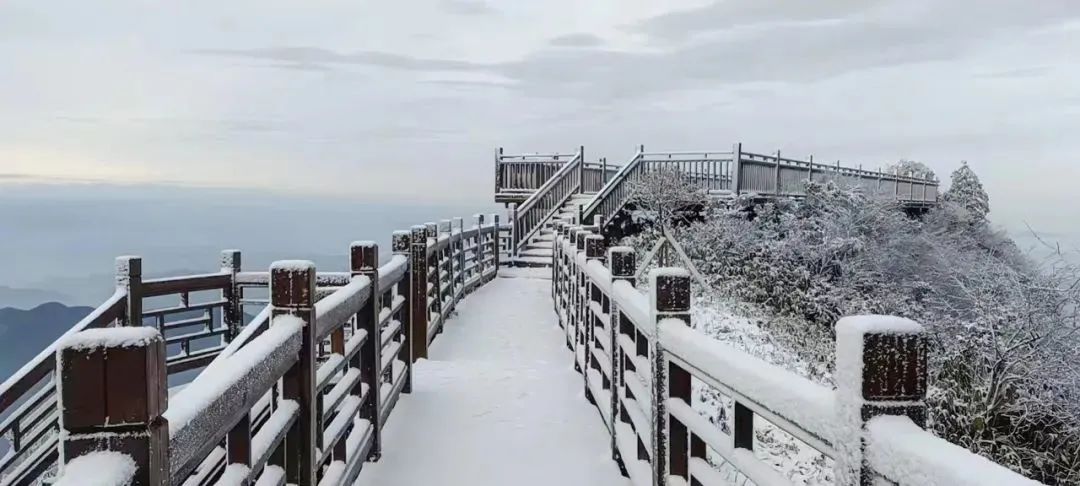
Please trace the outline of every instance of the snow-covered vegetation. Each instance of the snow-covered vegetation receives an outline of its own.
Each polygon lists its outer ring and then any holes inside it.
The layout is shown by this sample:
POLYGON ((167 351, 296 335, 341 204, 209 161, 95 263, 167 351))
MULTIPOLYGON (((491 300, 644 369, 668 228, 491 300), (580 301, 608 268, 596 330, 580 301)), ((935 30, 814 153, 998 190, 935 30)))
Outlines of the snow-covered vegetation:
MULTIPOLYGON (((854 189, 811 183, 804 201, 776 200, 762 203, 747 196, 708 210, 704 220, 675 227, 674 234, 717 294, 755 306, 776 317, 758 320, 765 339, 754 333, 751 342, 768 341, 764 352, 780 364, 820 382, 830 383, 834 349, 834 325, 841 316, 856 314, 890 314, 914 319, 924 325, 931 335, 929 428, 941 437, 1028 476, 1050 484, 1080 484, 1080 369, 1075 358, 1080 355, 1080 270, 1058 254, 1036 260, 1023 252, 1005 234, 988 224, 989 200, 973 171, 966 164, 953 174, 951 187, 937 207, 922 215, 909 215, 893 202, 873 199, 854 189)), ((747 327, 714 325, 705 330, 724 340, 742 340, 723 335, 747 327)), ((645 233, 633 246, 646 248, 656 236, 645 233)), ((636 201, 646 219, 652 212, 647 198, 636 201)))

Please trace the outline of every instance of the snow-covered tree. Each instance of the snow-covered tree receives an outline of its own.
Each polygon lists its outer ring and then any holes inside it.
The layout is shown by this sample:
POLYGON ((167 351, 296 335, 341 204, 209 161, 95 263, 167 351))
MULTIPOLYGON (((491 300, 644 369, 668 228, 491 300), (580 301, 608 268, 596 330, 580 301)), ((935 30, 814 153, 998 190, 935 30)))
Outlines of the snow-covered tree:
POLYGON ((957 204, 969 211, 977 220, 984 220, 990 210, 988 197, 978 177, 965 160, 960 167, 952 173, 950 186, 948 190, 943 196, 943 200, 957 204))
POLYGON ((986 224, 970 224, 973 211, 955 198, 919 220, 906 217, 892 202, 870 199, 856 190, 816 183, 807 185, 807 197, 801 201, 778 200, 760 205, 718 211, 702 222, 679 228, 675 234, 695 264, 721 293, 763 306, 802 325, 785 325, 781 319, 762 323, 777 341, 791 344, 802 360, 828 367, 833 361, 832 326, 840 316, 865 313, 893 314, 917 320, 926 326, 933 340, 930 362, 930 426, 936 434, 1047 484, 1080 484, 1080 364, 1080 269, 1059 257, 1041 264, 1024 255, 1008 237, 986 224))
POLYGON ((895 163, 885 167, 884 172, 891 174, 897 174, 910 177, 926 179, 936 179, 936 175, 933 170, 922 162, 906 159, 901 159, 895 163))
POLYGON ((659 228, 671 228, 675 222, 685 221, 688 216, 708 203, 708 195, 703 185, 695 182, 691 177, 682 171, 661 169, 644 173, 638 179, 629 181, 628 187, 629 193, 628 201, 634 205, 642 218, 659 228))

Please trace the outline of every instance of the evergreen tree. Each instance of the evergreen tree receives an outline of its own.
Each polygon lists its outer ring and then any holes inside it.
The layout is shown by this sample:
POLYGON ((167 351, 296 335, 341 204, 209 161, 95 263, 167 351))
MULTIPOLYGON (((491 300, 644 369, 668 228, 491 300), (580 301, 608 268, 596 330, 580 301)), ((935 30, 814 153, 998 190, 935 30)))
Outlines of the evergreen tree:
POLYGON ((914 160, 902 159, 895 163, 888 165, 883 171, 889 174, 897 174, 910 177, 925 179, 936 179, 936 175, 933 170, 923 163, 914 160))
POLYGON ((951 202, 963 207, 978 219, 985 219, 990 210, 988 196, 975 172, 964 161, 961 167, 952 173, 950 187, 943 197, 945 201, 951 202))

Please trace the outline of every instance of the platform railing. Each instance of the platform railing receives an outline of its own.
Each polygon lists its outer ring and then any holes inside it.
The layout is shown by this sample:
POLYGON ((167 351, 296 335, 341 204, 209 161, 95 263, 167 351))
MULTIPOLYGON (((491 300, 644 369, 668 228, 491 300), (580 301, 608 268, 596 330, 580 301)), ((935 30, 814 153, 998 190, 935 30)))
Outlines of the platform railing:
POLYGON ((630 202, 633 183, 639 181, 645 174, 655 171, 675 171, 686 177, 686 181, 713 194, 750 195, 761 197, 804 197, 807 182, 834 182, 845 186, 861 188, 867 194, 892 199, 909 206, 927 206, 936 204, 938 195, 938 182, 934 180, 840 166, 839 162, 832 164, 815 163, 812 155, 806 160, 784 157, 778 152, 774 155, 757 154, 743 151, 742 144, 736 143, 730 151, 700 151, 646 152, 644 146, 639 146, 632 158, 600 189, 593 201, 582 209, 581 221, 591 221, 596 214, 607 215, 609 223, 630 202))
POLYGON ((766 422, 833 461, 836 484, 843 486, 880 484, 921 485, 1040 485, 925 431, 928 340, 919 323, 889 315, 844 317, 837 324, 835 389, 819 385, 701 333, 692 323, 691 277, 687 269, 655 268, 644 288, 635 284, 636 252, 630 247, 607 248, 596 227, 557 223, 552 288, 555 311, 573 355, 575 369, 582 373, 585 397, 596 405, 611 438, 611 455, 636 485, 728 485, 733 474, 754 484, 782 485, 795 483, 755 455, 755 423, 766 422), (719 392, 734 404, 731 420, 719 426, 703 416, 691 393, 695 385, 719 392))
POLYGON ((575 157, 576 153, 512 154, 506 154, 500 146, 495 153, 495 196, 496 202, 522 202, 542 186, 552 177, 567 163, 575 157))
POLYGON ((427 356, 427 349, 460 299, 497 276, 500 244, 498 219, 480 215, 469 229, 460 218, 431 236, 424 225, 393 234, 394 255, 379 267, 378 246, 366 241, 350 246, 351 271, 318 273, 310 263, 278 262, 267 272, 241 271, 239 251, 225 250, 221 272, 177 278, 141 279, 141 258, 118 258, 118 287, 114 295, 0 387, 0 435, 15 447, 0 460, 0 484, 35 484, 64 473, 63 464, 104 450, 123 451, 136 462, 135 484, 254 484, 256 479, 275 484, 351 484, 365 461, 378 459, 381 431, 402 393, 409 392, 413 360, 427 356), (243 304, 270 303, 245 326, 241 321, 243 304), (202 368, 202 372, 169 395, 169 380, 202 368), (270 299, 244 298, 244 289, 261 288, 269 292, 270 299), (179 296, 179 304, 162 304, 162 296, 179 296))

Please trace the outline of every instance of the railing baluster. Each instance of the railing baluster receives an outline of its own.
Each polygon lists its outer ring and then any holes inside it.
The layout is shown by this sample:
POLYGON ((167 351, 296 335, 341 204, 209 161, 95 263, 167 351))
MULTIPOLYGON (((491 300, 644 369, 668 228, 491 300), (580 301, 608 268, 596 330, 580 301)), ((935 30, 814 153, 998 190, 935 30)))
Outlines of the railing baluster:
POLYGON ((378 286, 378 246, 372 242, 353 242, 350 249, 350 266, 353 277, 368 277, 371 281, 369 299, 356 315, 358 328, 367 331, 367 338, 361 347, 359 355, 359 367, 361 375, 360 383, 353 391, 352 395, 361 396, 360 386, 365 383, 369 390, 367 400, 360 406, 360 418, 368 420, 372 429, 372 444, 368 460, 377 461, 381 456, 382 449, 381 397, 382 378, 381 373, 381 360, 382 340, 380 333, 379 314, 382 308, 381 300, 382 294, 378 286))

